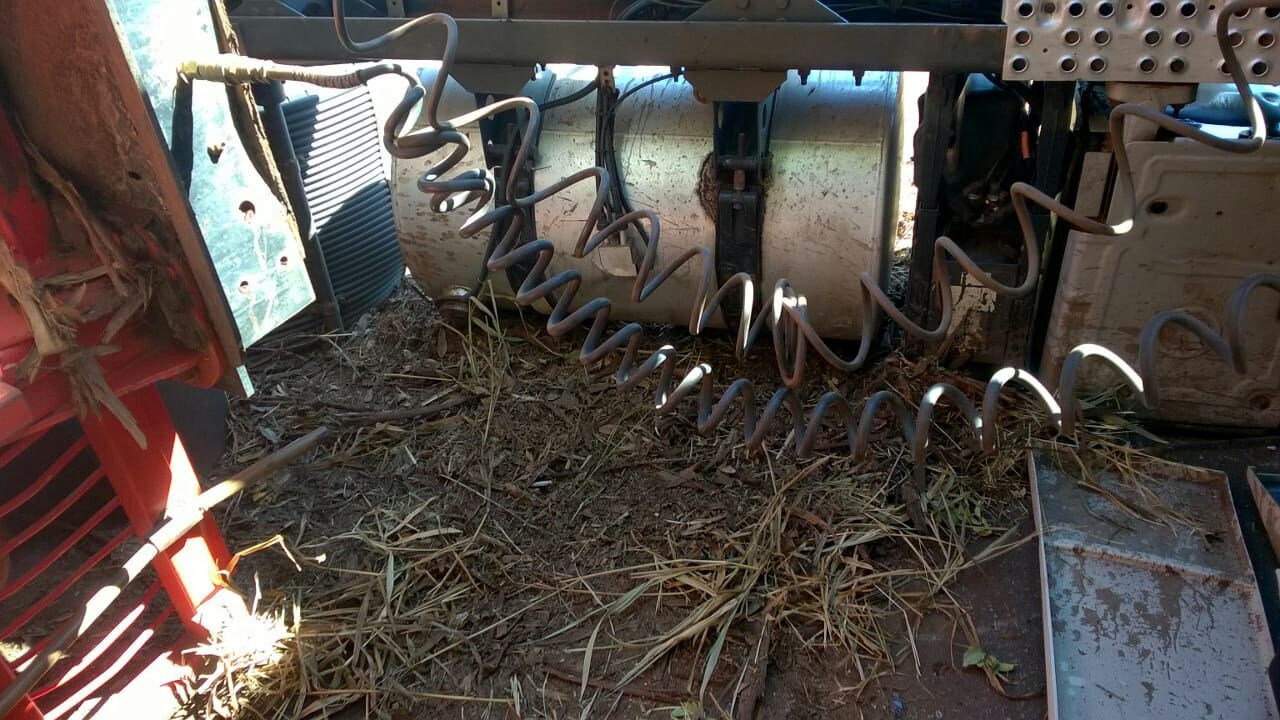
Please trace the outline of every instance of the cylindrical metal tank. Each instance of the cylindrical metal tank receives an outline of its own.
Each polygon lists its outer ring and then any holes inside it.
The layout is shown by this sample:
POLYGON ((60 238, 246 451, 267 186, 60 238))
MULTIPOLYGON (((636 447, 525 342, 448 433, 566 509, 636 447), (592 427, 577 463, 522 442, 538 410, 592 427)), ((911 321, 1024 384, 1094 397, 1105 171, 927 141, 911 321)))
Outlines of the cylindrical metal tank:
MULTIPOLYGON (((807 297, 812 322, 826 337, 851 338, 859 335, 861 306, 857 274, 866 271, 885 279, 897 217, 897 178, 901 149, 899 76, 894 73, 866 73, 859 85, 849 72, 812 72, 803 85, 793 72, 778 93, 771 130, 771 171, 766 186, 762 249, 762 294, 768 296, 778 278, 786 278, 807 297)), ((696 99, 692 88, 682 81, 663 81, 627 97, 616 113, 615 144, 626 193, 635 208, 651 208, 662 218, 658 267, 695 245, 715 248, 714 188, 706 188, 704 165, 713 151, 713 105, 696 99)), ((578 269, 585 278, 578 302, 602 295, 613 302, 615 319, 687 324, 699 269, 686 265, 642 304, 629 301, 634 274, 628 249, 603 247, 581 260, 569 256, 595 194, 593 183, 584 182, 538 204, 535 219, 538 235, 553 242, 557 253, 550 270, 578 269)), ((486 238, 461 239, 457 232, 464 214, 434 214, 415 183, 434 157, 394 161, 393 185, 396 219, 406 263, 426 293, 438 298, 459 287, 469 287, 480 270, 486 238)), ((595 163, 595 102, 593 97, 544 112, 534 180, 538 188, 595 163)), ((552 99, 574 92, 596 77, 595 67, 557 67, 552 99)), ((474 108, 474 97, 451 81, 441 107, 442 118, 474 108)), ((620 92, 665 71, 659 68, 618 68, 614 73, 620 92)), ((466 127, 473 149, 473 165, 481 162, 479 130, 466 127)), ((496 291, 510 294, 505 278, 496 277, 496 291)), ((422 79, 429 84, 434 70, 426 70, 422 79)))

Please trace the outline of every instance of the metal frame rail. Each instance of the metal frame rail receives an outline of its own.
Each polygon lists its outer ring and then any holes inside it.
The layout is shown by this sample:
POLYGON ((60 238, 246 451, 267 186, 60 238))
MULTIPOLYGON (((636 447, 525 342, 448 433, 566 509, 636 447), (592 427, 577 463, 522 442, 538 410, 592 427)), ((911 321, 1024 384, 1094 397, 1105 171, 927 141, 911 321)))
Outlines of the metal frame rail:
MULTIPOLYGON (((657 65, 701 69, 787 70, 792 69, 869 70, 915 70, 937 72, 998 72, 1002 64, 1006 26, 933 23, 847 23, 703 21, 697 22, 458 19, 458 64, 532 65, 552 62, 591 65, 657 65)), ((329 18, 232 17, 232 21, 246 55, 292 63, 317 63, 352 57, 338 42, 329 18)), ((439 60, 444 48, 444 33, 437 27, 422 27, 375 50, 363 53, 363 57, 414 60, 439 60)), ((354 37, 376 37, 391 30, 404 21, 396 18, 352 19, 348 21, 354 37)))

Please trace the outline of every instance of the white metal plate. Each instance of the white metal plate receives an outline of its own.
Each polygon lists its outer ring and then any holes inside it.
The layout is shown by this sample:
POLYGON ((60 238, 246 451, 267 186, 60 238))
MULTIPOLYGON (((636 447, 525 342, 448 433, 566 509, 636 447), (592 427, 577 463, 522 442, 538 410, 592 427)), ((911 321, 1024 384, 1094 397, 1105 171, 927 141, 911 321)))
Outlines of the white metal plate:
MULTIPOLYGON (((1138 199, 1134 230, 1122 237, 1107 237, 1071 231, 1065 252, 1041 367, 1044 375, 1054 377, 1071 348, 1083 342, 1103 344, 1131 362, 1137 360, 1140 331, 1155 314, 1167 310, 1183 309, 1221 333, 1227 300, 1244 278, 1256 272, 1275 272, 1280 266, 1280 245, 1275 232, 1280 223, 1280 143, 1270 142, 1256 153, 1228 154, 1185 139, 1172 142, 1136 142, 1128 145, 1138 199)), ((1280 295, 1262 289, 1250 299, 1244 321, 1246 373, 1238 376, 1207 346, 1172 328, 1162 335, 1158 367, 1160 404, 1142 414, 1176 422, 1276 427, 1280 417, 1280 295)), ((1085 365, 1080 380, 1082 388, 1107 388, 1117 383, 1116 376, 1099 365, 1085 365)), ((1120 222, 1129 210, 1113 200, 1108 222, 1120 222)))
MULTIPOLYGON (((1266 670, 1274 653, 1267 630, 1262 603, 1236 517, 1226 477, 1220 473, 1173 463, 1152 462, 1137 481, 1169 508, 1197 522, 1199 533, 1179 522, 1138 519, 1105 496, 1082 487, 1074 459, 1048 451, 1033 451, 1031 465, 1033 504, 1040 540, 1045 632, 1048 715, 1051 720, 1132 720, 1140 717, 1167 720, 1276 720, 1279 716, 1266 670)), ((1096 471, 1089 480, 1133 506, 1156 510, 1149 497, 1139 496, 1111 470, 1096 471)))
MULTIPOLYGON (((1226 0, 1004 0, 1003 17, 1008 27, 1003 68, 1005 80, 1096 80, 1142 82, 1223 82, 1227 76, 1215 34, 1218 10, 1226 0)), ((1280 9, 1254 9, 1232 19, 1229 26, 1238 56, 1252 83, 1280 83, 1280 49, 1280 9)))

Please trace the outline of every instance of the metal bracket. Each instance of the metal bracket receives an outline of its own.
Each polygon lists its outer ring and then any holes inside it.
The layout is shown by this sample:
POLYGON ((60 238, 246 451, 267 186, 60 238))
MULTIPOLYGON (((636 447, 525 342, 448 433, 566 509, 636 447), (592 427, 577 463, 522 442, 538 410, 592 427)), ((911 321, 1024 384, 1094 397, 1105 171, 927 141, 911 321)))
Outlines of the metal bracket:
POLYGON ((508 0, 491 0, 491 17, 497 19, 510 19, 510 10, 508 0))
POLYGON ((520 94, 525 85, 536 77, 536 68, 532 66, 523 66, 492 64, 455 64, 449 74, 466 90, 474 94, 513 95, 520 94))
POLYGON ((687 18, 692 21, 721 20, 819 22, 845 23, 845 19, 818 0, 710 0, 687 18))
MULTIPOLYGON (((525 126, 525 110, 509 110, 480 121, 479 128, 487 166, 495 173, 495 206, 506 203, 507 172, 518 172, 517 191, 522 195, 533 192, 538 140, 537 135, 521 138, 519 134, 525 126), (516 153, 517 143, 531 143, 532 151, 525 166, 520 168, 510 168, 516 153)), ((515 94, 528 97, 540 104, 549 101, 556 75, 551 72, 543 72, 521 86, 515 94)), ((506 272, 511 288, 518 288, 531 271, 534 263, 530 261, 511 266, 506 272)), ((520 244, 537 241, 537 229, 533 212, 526 212, 520 244)), ((493 225, 491 241, 495 242, 508 231, 510 219, 493 225)), ((495 93, 476 93, 477 108, 497 97, 495 93)))
MULTIPOLYGON (((759 280, 761 272, 762 234, 765 203, 765 186, 770 160, 768 149, 771 123, 777 95, 764 102, 719 102, 715 104, 714 157, 718 185, 716 221, 716 268, 721 284, 737 273, 745 272, 759 280)), ((731 326, 740 315, 741 308, 727 298, 721 308, 731 326)))
MULTIPOLYGON (((762 22, 790 21, 795 22, 819 22, 842 24, 846 20, 818 0, 710 0, 688 17, 689 21, 717 21, 732 20, 762 22)), ((687 79, 694 88, 698 98, 707 101, 729 101, 762 102, 786 80, 786 72, 766 72, 737 69, 720 70, 691 70, 686 73, 687 79)))
POLYGON ((406 17, 405 0, 386 0, 387 11, 388 17, 401 18, 406 17))
MULTIPOLYGON (((1168 106, 1180 107, 1195 101, 1197 84, 1151 83, 1132 83, 1106 82, 1105 89, 1108 99, 1115 105, 1126 103, 1144 105, 1159 112, 1168 106)), ((1137 141, 1154 140, 1157 135, 1158 127, 1153 123, 1135 118, 1125 122, 1123 140, 1126 144, 1137 141)))
POLYGON ((777 89, 786 79, 788 73, 779 71, 729 70, 687 70, 684 75, 694 89, 696 96, 699 100, 717 102, 761 102, 777 89))

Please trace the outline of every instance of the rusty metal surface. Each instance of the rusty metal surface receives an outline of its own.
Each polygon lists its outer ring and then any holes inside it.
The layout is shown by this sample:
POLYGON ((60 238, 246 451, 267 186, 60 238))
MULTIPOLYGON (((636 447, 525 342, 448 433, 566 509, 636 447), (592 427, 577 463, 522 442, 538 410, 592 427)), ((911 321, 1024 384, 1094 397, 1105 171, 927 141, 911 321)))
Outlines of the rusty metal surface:
MULTIPOLYGON (((1266 670, 1274 653, 1266 628, 1261 599, 1237 523, 1225 475, 1161 460, 1144 469, 1143 483, 1173 510, 1195 519, 1199 533, 1179 521, 1147 522, 1137 519, 1108 498, 1081 487, 1076 461, 1047 450, 1036 450, 1030 458, 1034 512, 1041 535, 1041 579, 1044 607, 1049 718, 1101 720, 1146 717, 1174 720, 1197 718, 1280 718, 1266 670)), ((1094 472, 1094 482, 1136 504, 1135 495, 1110 471, 1094 472)))

